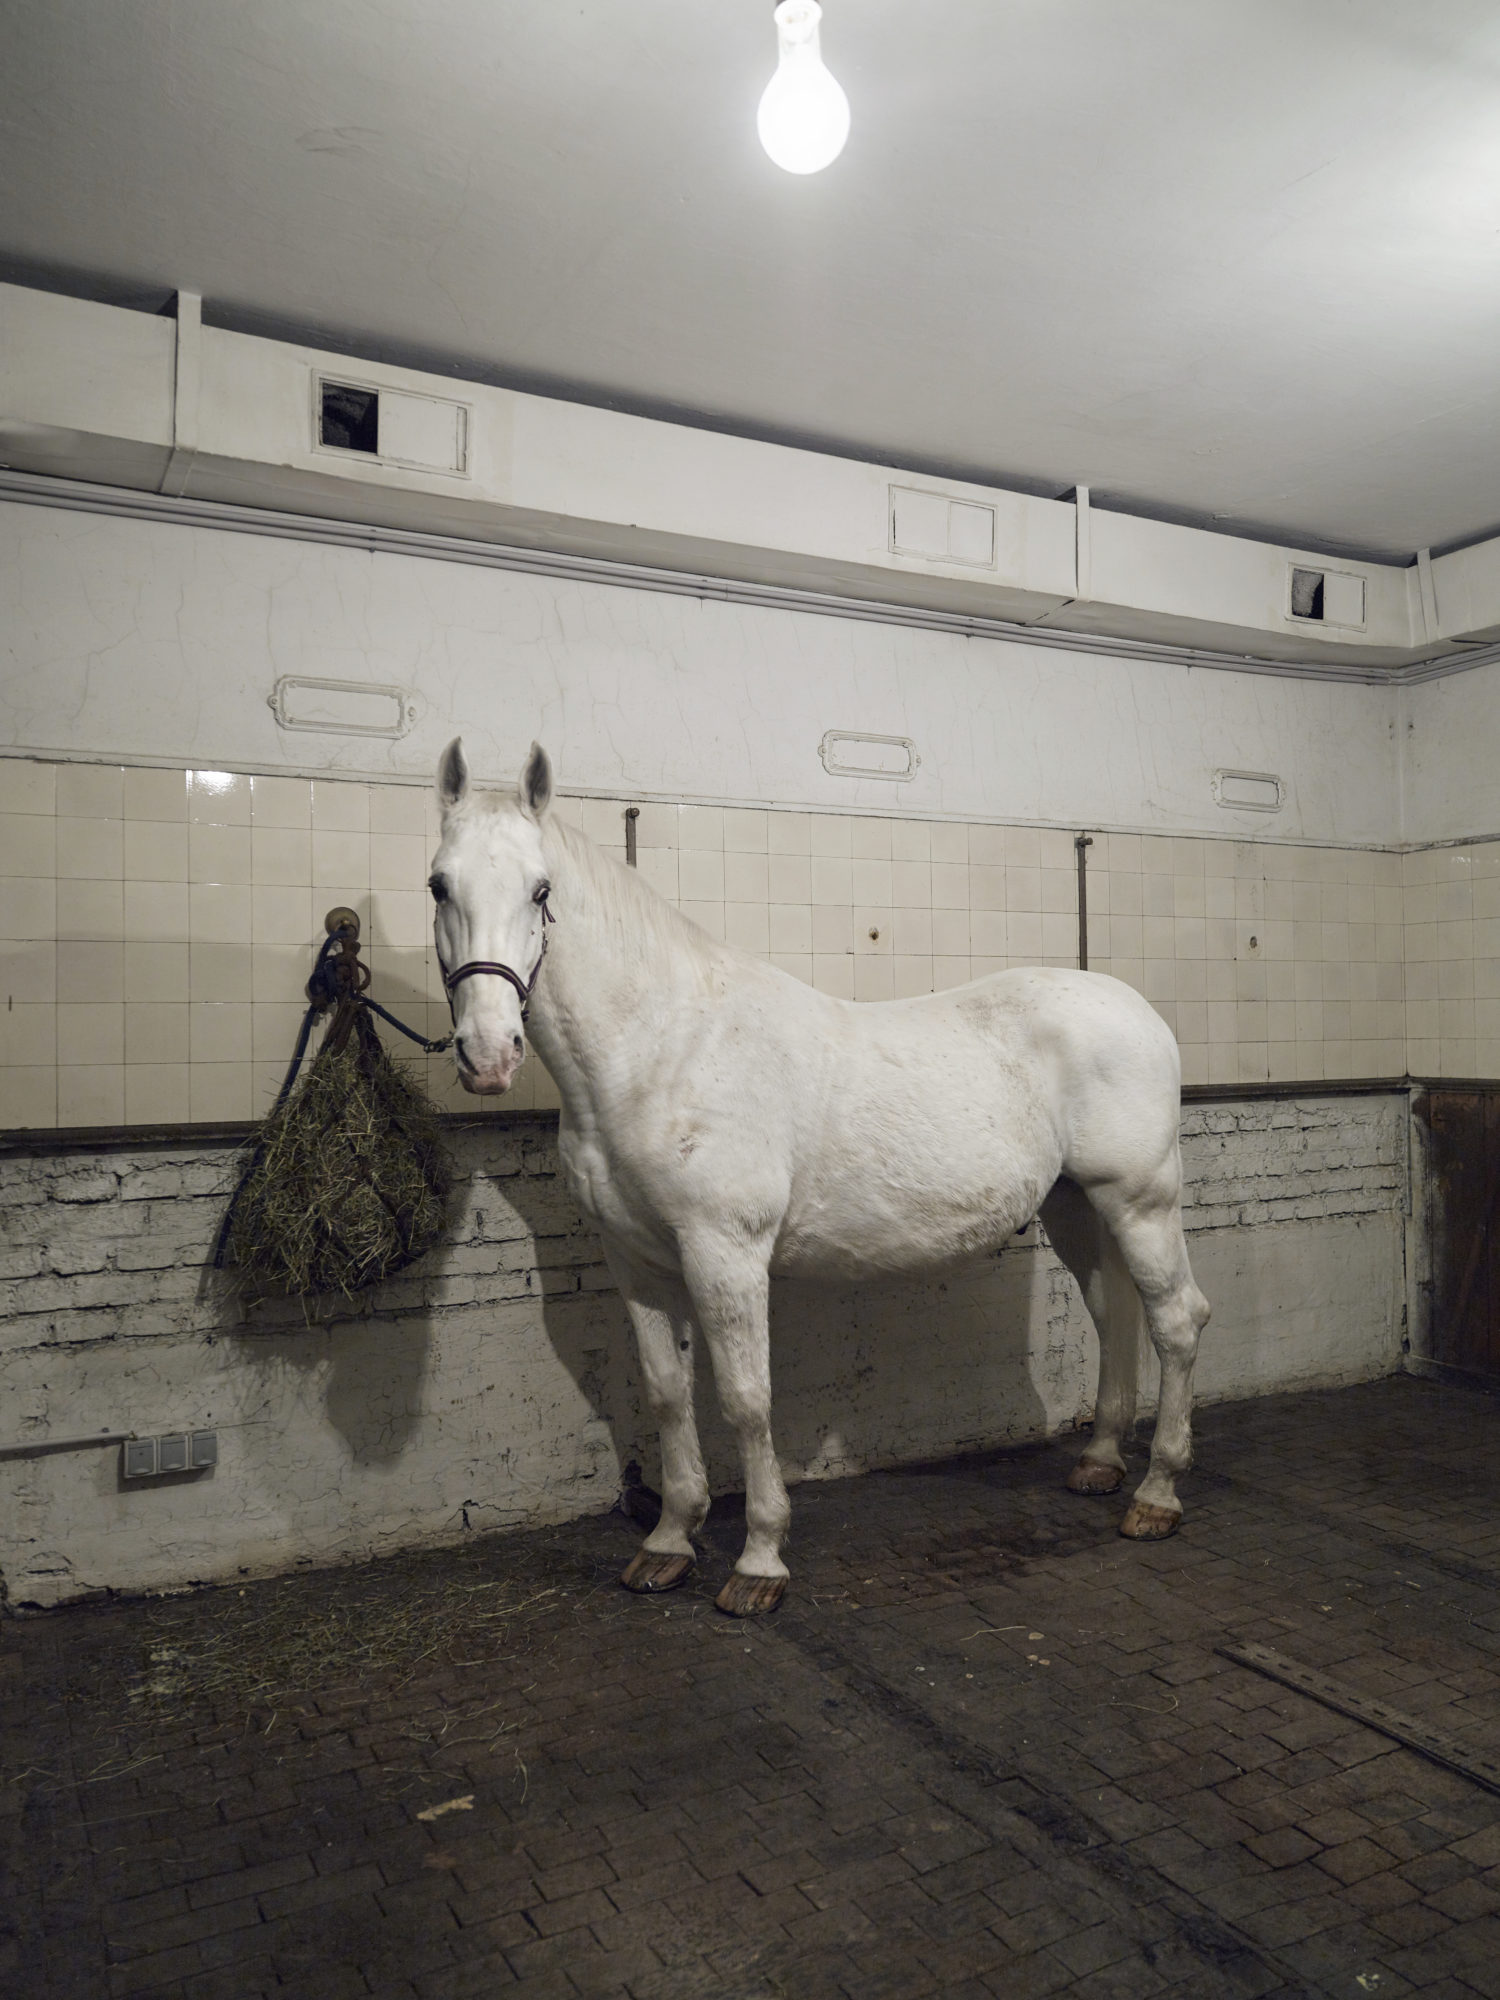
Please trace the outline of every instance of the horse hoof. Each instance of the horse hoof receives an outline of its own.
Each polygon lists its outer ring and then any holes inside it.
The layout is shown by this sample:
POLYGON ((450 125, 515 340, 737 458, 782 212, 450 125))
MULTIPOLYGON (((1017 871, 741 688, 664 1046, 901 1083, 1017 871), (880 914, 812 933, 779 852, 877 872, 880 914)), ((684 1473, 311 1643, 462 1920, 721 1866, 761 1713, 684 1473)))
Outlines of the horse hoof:
POLYGON ((716 1599, 717 1609, 731 1616, 741 1618, 767 1614, 774 1610, 782 1600, 787 1579, 774 1577, 757 1577, 733 1572, 716 1599))
POLYGON ((1066 1483, 1068 1490, 1076 1494, 1096 1496, 1110 1495, 1117 1491, 1123 1480, 1123 1470, 1104 1462, 1083 1457, 1077 1462, 1069 1473, 1066 1483))
POLYGON ((684 1582, 694 1567, 695 1558, 690 1555, 658 1553, 642 1548, 621 1574, 620 1581, 625 1588, 638 1593, 659 1593, 674 1589, 684 1582))
POLYGON ((1146 1541, 1166 1539, 1177 1531, 1181 1520, 1181 1510, 1159 1507, 1134 1500, 1121 1523, 1119 1532, 1127 1538, 1146 1541))

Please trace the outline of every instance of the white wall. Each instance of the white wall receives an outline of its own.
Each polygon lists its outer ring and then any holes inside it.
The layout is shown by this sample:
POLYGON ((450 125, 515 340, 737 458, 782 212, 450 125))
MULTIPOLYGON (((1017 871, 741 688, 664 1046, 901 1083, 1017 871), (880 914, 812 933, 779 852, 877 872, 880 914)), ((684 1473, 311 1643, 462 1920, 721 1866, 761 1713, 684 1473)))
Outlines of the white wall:
POLYGON ((1413 844, 1500 833, 1500 663, 1492 663, 1401 691, 1402 839, 1413 844))
MULTIPOLYGON (((180 294, 175 323, 0 284, 0 458, 13 470, 170 495, 664 566, 668 569, 1010 620, 1292 660, 1393 665, 1440 644, 1438 622, 1412 568, 1375 562, 1353 565, 1361 602, 1319 623, 1293 617, 1288 598, 1291 567, 1323 560, 1304 550, 946 479, 935 482, 898 469, 341 357, 204 325, 196 295, 180 294), (322 373, 380 390, 389 424, 392 392, 435 421, 427 452, 415 436, 388 438, 389 457, 324 449, 313 427, 322 373), (950 542, 952 501, 966 508, 959 547, 950 542), (456 451, 455 395, 464 407, 462 451, 456 451)), ((1495 578, 1471 557, 1440 562, 1442 603, 1491 615, 1495 578)), ((1448 618, 1440 637, 1465 636, 1448 618)))
MULTIPOLYGON (((196 527, 3 503, 0 509, 0 742, 22 752, 236 771, 362 773, 426 784, 442 742, 461 728, 481 777, 511 773, 534 733, 555 753, 565 789, 593 794, 1320 843, 1333 850, 1395 838, 1397 697, 1388 690, 1114 658, 196 527), (401 742, 280 733, 266 699, 283 673, 402 684, 422 711, 401 742), (923 761, 911 785, 829 777, 816 748, 830 727, 912 736, 923 761), (1290 794, 1280 817, 1221 811, 1209 788, 1217 765, 1279 772, 1290 794)), ((608 1503, 623 1455, 645 1451, 620 1304, 554 1189, 515 1197, 504 1229, 461 1226, 410 1291, 382 1300, 377 1323, 246 1333, 201 1280, 229 1163, 173 1183, 106 1151, 81 1178, 48 1163, 12 1177, 2 1362, 10 1433, 220 1426, 226 1455, 211 1481, 126 1490, 111 1455, 64 1453, 0 1464, 1 1563, 15 1595, 41 1602, 102 1585, 146 1588, 418 1543, 475 1526, 558 1517, 608 1503)), ((1397 1363, 1402 1131, 1394 1097, 1369 1116, 1250 1105, 1190 1127, 1199 1208, 1193 1250, 1217 1313, 1202 1367, 1205 1393, 1227 1396, 1382 1372, 1397 1363)), ((922 1284, 778 1298, 778 1445, 801 1477, 1034 1435, 1073 1421, 1088 1407, 1090 1346, 1075 1293, 1048 1256, 1028 1248, 922 1284), (920 1395, 911 1372, 912 1328, 923 1330, 920 1395)), ((722 1433, 708 1427, 716 1479, 734 1480, 722 1433)), ((1265 993, 1232 987, 1219 1004, 1265 1011, 1265 993)), ((554 1178, 546 1161, 512 1169, 514 1187, 554 1178)))
POLYGON ((0 515, 0 743, 34 751, 258 769, 295 768, 427 777, 444 740, 460 728, 481 776, 512 773, 533 734, 553 751, 564 789, 624 794, 1378 846, 1394 839, 1396 695, 1370 686, 1196 669, 493 570, 441 561, 6 503, 0 515), (421 719, 400 743, 280 732, 265 701, 284 673, 401 684, 417 691, 421 719), (816 751, 829 728, 911 736, 923 761, 912 783, 830 777, 816 751), (1289 802, 1278 817, 1218 808, 1210 790, 1216 766, 1276 771, 1288 782, 1289 802))

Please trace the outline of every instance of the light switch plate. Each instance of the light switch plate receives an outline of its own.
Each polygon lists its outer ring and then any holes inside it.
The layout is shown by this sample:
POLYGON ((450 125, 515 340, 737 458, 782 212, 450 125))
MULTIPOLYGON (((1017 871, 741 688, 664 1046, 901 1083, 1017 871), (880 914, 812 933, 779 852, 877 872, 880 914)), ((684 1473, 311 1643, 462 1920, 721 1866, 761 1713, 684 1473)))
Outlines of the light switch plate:
POLYGON ((157 1469, 160 1474, 188 1471, 189 1467, 189 1440, 185 1434, 162 1435, 157 1441, 157 1469))
POLYGON ((122 1450, 122 1475, 126 1478, 137 1478, 155 1476, 157 1469, 157 1442, 155 1438, 138 1438, 125 1440, 122 1450))
POLYGON ((218 1458, 216 1430, 201 1430, 190 1433, 168 1433, 159 1437, 129 1438, 122 1445, 121 1470, 123 1478, 134 1480, 205 1471, 216 1467, 218 1458))

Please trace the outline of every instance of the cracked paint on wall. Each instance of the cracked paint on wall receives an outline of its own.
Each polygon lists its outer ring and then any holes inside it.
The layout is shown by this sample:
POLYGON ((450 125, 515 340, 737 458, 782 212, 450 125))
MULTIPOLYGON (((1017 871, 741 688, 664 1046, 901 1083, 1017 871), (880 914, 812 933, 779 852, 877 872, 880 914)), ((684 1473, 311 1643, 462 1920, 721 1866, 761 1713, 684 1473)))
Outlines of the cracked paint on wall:
POLYGON ((1277 770, 1289 789, 1278 837, 1377 845, 1397 837, 1397 771, 1389 721, 1395 690, 1221 672, 867 622, 230 532, 0 504, 0 741, 38 751, 179 759, 185 764, 428 776, 447 737, 462 728, 474 770, 484 780, 514 772, 533 735, 547 742, 565 787, 634 790, 648 796, 1264 837, 1264 818, 1216 806, 1210 780, 1219 765, 1277 770), (285 674, 396 684, 412 689, 419 720, 400 742, 285 734, 265 706, 275 680, 285 674), (828 775, 816 748, 830 727, 914 738, 923 762, 909 785, 828 775))

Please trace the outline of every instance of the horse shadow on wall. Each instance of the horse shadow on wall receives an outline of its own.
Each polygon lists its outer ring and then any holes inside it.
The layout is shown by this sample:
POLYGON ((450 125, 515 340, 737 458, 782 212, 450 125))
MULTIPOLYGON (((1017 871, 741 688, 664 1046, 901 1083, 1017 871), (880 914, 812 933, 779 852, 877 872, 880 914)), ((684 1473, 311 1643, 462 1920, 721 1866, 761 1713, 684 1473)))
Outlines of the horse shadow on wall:
MULTIPOLYGON (((262 1385, 263 1407, 280 1403, 287 1389, 304 1408, 321 1388, 322 1410, 356 1465, 371 1469, 399 1464, 437 1400, 447 1423, 456 1404, 472 1409, 467 1448, 473 1457, 542 1462, 546 1454, 515 1439, 517 1427, 575 1428, 573 1472, 563 1481, 576 1501, 590 1485, 607 1507, 632 1462, 658 1476, 657 1432, 642 1394, 628 1317, 603 1265, 601 1244, 568 1195, 557 1161, 555 1129, 547 1117, 478 1115, 451 1133, 459 1175, 446 1241, 366 1299, 307 1322, 295 1301, 257 1306, 228 1328, 262 1385), (471 1325, 489 1310, 507 1349, 491 1352, 460 1394, 450 1377, 464 1365, 443 1347, 438 1327, 456 1311, 471 1325), (530 1379, 519 1394, 513 1366, 517 1320, 538 1318, 566 1383, 530 1379)), ((1003 1250, 936 1274, 847 1285, 776 1281, 771 1291, 774 1440, 788 1480, 825 1477, 1036 1438, 1083 1415, 1091 1398, 1082 1362, 1093 1337, 1073 1284, 1032 1227, 1003 1250)), ((737 1490, 742 1479, 734 1437, 720 1417, 708 1356, 699 1342, 696 1401, 705 1457, 714 1491, 737 1490)), ((370 938, 381 1001, 402 1019, 421 1023, 429 995, 381 970, 379 939, 370 938)))
POLYGON ((404 1275, 371 1295, 369 1305, 341 1304, 323 1316, 305 1319, 296 1301, 269 1301, 241 1309, 238 1321, 225 1329, 260 1386, 263 1414, 284 1408, 289 1389, 292 1401, 307 1405, 320 1390, 323 1413, 357 1465, 371 1469, 396 1464, 408 1450, 421 1419, 431 1367, 432 1336, 428 1313, 395 1303, 404 1275))
MULTIPOLYGON (((1085 1367, 1087 1323, 1076 1286, 1033 1228, 1002 1251, 926 1276, 846 1285, 774 1280, 770 1308, 774 1439, 787 1480, 836 1477, 875 1466, 935 1458, 1036 1438, 1085 1415, 1093 1396, 1085 1367)), ((604 1267, 598 1237, 577 1213, 557 1165, 554 1134, 538 1121, 532 1143, 546 1152, 551 1173, 511 1176, 488 1191, 511 1212, 537 1253, 541 1314, 549 1346, 574 1386, 579 1404, 607 1435, 616 1476, 637 1463, 654 1486, 659 1470, 656 1428, 642 1391, 628 1314, 604 1267), (577 1267, 585 1288, 547 1281, 577 1267)), ((711 1366, 700 1336, 696 1357, 696 1417, 713 1491, 739 1491, 742 1478, 736 1439, 720 1415, 711 1366)))
MULTIPOLYGON (((533 1484, 545 1482, 546 1434, 570 1433, 557 1492, 535 1494, 538 1519, 557 1501, 569 1512, 610 1507, 632 1462, 658 1485, 657 1432, 641 1389, 629 1319, 604 1266, 598 1238, 573 1205, 557 1163, 555 1131, 541 1118, 481 1120, 452 1134, 460 1170, 447 1239, 367 1298, 308 1323, 296 1301, 271 1301, 242 1311, 227 1331, 259 1380, 263 1409, 315 1401, 359 1468, 396 1468, 435 1414, 459 1452, 533 1484)), ((1034 1439, 1083 1416, 1089 1401, 1086 1323, 1074 1284, 1032 1229, 1001 1252, 919 1278, 843 1286, 776 1280, 771 1305, 775 1441, 788 1481, 833 1477, 1034 1439)), ((710 1364, 700 1341, 696 1409, 713 1490, 736 1492, 743 1482, 734 1437, 720 1416, 710 1364)), ((497 1518, 519 1519, 525 1507, 497 1500, 497 1518)), ((475 1490, 476 1526, 486 1513, 483 1483, 475 1490)))
MULTIPOLYGON (((442 1270, 441 1248, 358 1301, 319 1300, 307 1313, 296 1300, 268 1300, 247 1306, 212 1270, 205 1274, 205 1288, 216 1295, 226 1319, 225 1334, 236 1343, 262 1390, 262 1412, 279 1407, 289 1383, 293 1401, 306 1406, 321 1384, 323 1412, 359 1467, 374 1468, 396 1464, 409 1448, 421 1420, 432 1364, 432 1332, 423 1279, 442 1270)), ((388 973, 379 980, 382 1002, 403 1020, 419 1024, 426 1018, 427 994, 388 973)), ((343 901, 358 912, 365 938, 378 962, 380 941, 369 892, 340 898, 329 890, 330 904, 343 901)), ((400 1055, 403 1046, 392 1032, 384 1038, 389 1052, 400 1055)))
MULTIPOLYGON (((1082 1361, 1093 1337, 1075 1287, 1033 1226, 1004 1250, 940 1273, 850 1285, 774 1282, 771 1325, 775 1441, 788 1478, 822 1477, 1037 1437, 1079 1416, 1092 1398, 1082 1361)), ((446 1289, 476 1294, 468 1316, 491 1298, 500 1334, 537 1314, 564 1382, 498 1357, 475 1378, 478 1401, 493 1405, 473 1428, 522 1469, 530 1454, 515 1429, 572 1431, 572 1494, 592 1483, 610 1505, 626 1467, 639 1463, 654 1483, 659 1469, 656 1426, 645 1404, 628 1317, 605 1267, 598 1237, 578 1212, 559 1169, 554 1123, 545 1116, 477 1111, 453 1136, 460 1171, 447 1241, 411 1270, 426 1280, 438 1312, 446 1289)), ((418 1416, 414 1401, 428 1384, 432 1322, 390 1316, 376 1294, 381 1334, 362 1345, 357 1325, 336 1333, 328 1381, 328 1414, 358 1458, 399 1458, 418 1416)), ((742 1480, 737 1444, 720 1415, 708 1355, 699 1340, 696 1404, 706 1462, 715 1491, 738 1490, 742 1480)), ((373 968, 386 1005, 406 1020, 420 1021, 426 994, 381 971, 379 942, 372 934, 373 968)))

